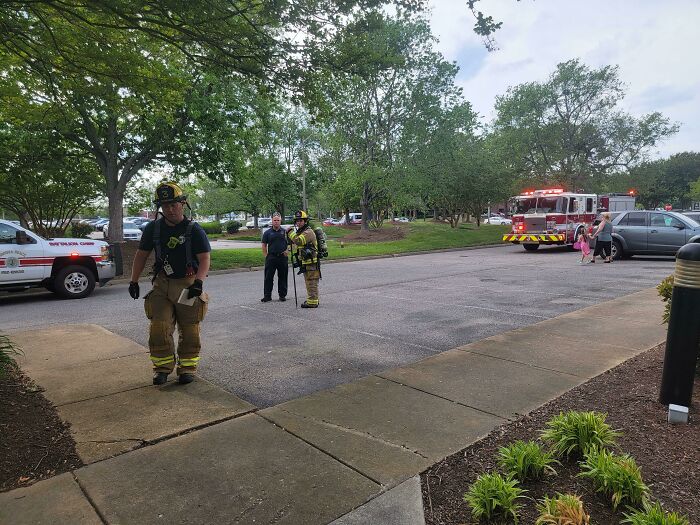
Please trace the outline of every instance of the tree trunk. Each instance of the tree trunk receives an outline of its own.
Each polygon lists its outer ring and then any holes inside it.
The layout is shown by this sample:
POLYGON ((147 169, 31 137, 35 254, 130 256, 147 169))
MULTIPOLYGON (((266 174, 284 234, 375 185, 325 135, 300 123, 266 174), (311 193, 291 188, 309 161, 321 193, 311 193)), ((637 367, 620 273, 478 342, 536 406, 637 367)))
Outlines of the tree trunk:
POLYGON ((29 215, 26 211, 22 211, 17 213, 20 223, 21 226, 26 229, 30 229, 29 226, 29 215))
POLYGON ((361 231, 369 231, 369 217, 371 200, 370 195, 370 188, 368 182, 364 182, 363 187, 363 192, 361 200, 362 214, 362 218, 361 231))

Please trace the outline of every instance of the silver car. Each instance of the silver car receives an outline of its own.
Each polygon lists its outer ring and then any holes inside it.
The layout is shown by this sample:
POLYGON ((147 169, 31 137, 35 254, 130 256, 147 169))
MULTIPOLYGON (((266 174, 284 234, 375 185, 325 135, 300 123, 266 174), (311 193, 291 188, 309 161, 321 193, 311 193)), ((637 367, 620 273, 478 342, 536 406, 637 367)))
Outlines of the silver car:
POLYGON ((676 212, 660 211, 647 211, 635 210, 622 213, 612 220, 613 230, 612 255, 614 259, 636 255, 675 255, 679 248, 690 242, 700 242, 700 224, 688 216, 676 212))

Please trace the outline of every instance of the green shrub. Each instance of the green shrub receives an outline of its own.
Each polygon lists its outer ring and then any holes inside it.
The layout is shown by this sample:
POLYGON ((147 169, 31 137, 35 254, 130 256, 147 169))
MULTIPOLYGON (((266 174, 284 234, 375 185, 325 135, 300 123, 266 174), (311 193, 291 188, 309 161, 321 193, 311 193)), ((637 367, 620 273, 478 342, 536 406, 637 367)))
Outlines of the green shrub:
POLYGON ((558 493, 556 497, 552 498, 545 496, 537 506, 537 508, 540 513, 534 525, 588 525, 591 517, 584 511, 583 504, 579 496, 575 495, 558 493))
POLYGON ((582 412, 570 411, 565 414, 561 413, 546 423, 547 429, 542 432, 542 438, 550 444, 555 455, 559 457, 574 455, 583 455, 592 446, 603 448, 612 446, 620 433, 611 429, 605 420, 608 415, 594 412, 582 412))
POLYGON ((674 277, 675 276, 671 275, 662 280, 657 287, 658 294, 666 304, 665 305, 664 312, 662 318, 664 323, 668 323, 670 314, 671 301, 673 288, 674 284, 674 277))
POLYGON ((77 238, 88 238, 89 234, 93 232, 93 227, 88 224, 82 223, 72 223, 67 234, 72 237, 77 238))
POLYGON ((649 492, 648 487, 643 482, 640 469, 632 457, 626 454, 619 456, 605 449, 599 449, 594 446, 589 449, 581 465, 582 472, 578 475, 592 480, 597 491, 610 496, 614 510, 623 502, 635 507, 641 506, 649 492))
POLYGON ((229 221, 227 221, 224 225, 225 229, 227 233, 232 234, 237 233, 240 229, 242 225, 239 221, 233 220, 229 221))
POLYGON ((629 514, 625 513, 625 518, 621 523, 628 523, 632 525, 689 525, 689 519, 676 513, 666 513, 658 502, 653 504, 651 502, 645 501, 641 510, 636 510, 629 514))
POLYGON ((7 335, 0 333, 0 377, 4 376, 8 369, 15 366, 14 356, 21 355, 22 351, 16 345, 7 335))
POLYGON ((546 451, 537 443, 533 441, 526 442, 522 441, 517 441, 505 447, 501 447, 498 452, 498 460, 501 467, 505 470, 507 474, 521 481, 524 481, 529 478, 536 479, 540 478, 545 472, 552 474, 557 474, 551 464, 558 463, 551 453, 546 451))
POLYGON ((205 233, 210 234, 218 234, 222 233, 222 225, 218 220, 213 222, 203 222, 198 224, 204 229, 205 233))
POLYGON ((517 524, 517 512, 520 507, 516 500, 522 497, 524 490, 517 486, 517 480, 510 478, 504 478, 498 473, 491 474, 481 474, 462 497, 470 505, 472 514, 475 519, 510 518, 517 524))

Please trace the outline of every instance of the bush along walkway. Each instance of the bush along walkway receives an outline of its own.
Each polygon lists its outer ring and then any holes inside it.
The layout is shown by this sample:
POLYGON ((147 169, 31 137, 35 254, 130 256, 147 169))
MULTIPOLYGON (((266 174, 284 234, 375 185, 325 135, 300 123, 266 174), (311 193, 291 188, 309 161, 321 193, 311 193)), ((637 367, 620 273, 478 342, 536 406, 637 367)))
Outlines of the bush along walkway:
MULTIPOLYGON (((525 417, 495 430, 486 438, 430 468, 421 476, 426 522, 431 525, 515 522, 545 524, 571 523, 576 524, 688 525, 700 522, 700 510, 695 497, 700 491, 700 422, 691 420, 690 425, 669 425, 666 421, 666 407, 656 402, 663 358, 663 345, 613 369, 572 390, 525 417)), ((696 400, 691 410, 697 413, 700 408, 696 400)))

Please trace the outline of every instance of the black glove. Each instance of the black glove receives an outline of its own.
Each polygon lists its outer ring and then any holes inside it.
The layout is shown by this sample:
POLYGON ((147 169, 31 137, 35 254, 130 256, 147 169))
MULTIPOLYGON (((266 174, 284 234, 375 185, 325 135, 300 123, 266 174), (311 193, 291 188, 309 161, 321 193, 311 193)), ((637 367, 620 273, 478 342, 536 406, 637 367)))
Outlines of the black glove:
POLYGON ((140 294, 140 290, 138 282, 130 282, 129 287, 129 293, 131 297, 135 300, 139 298, 140 294))
POLYGON ((189 290, 188 295, 188 299, 195 297, 201 296, 203 289, 203 283, 200 279, 195 279, 193 284, 187 288, 189 290))

